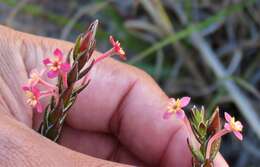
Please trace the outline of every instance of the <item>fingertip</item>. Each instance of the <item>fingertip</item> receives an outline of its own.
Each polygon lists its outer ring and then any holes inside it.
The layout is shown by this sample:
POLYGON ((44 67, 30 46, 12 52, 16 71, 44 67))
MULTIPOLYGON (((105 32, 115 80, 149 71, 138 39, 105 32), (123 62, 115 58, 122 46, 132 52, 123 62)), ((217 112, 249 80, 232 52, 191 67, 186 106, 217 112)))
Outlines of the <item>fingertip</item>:
POLYGON ((220 153, 219 152, 216 156, 216 159, 215 157, 214 163, 215 167, 229 167, 229 165, 228 164, 220 153))

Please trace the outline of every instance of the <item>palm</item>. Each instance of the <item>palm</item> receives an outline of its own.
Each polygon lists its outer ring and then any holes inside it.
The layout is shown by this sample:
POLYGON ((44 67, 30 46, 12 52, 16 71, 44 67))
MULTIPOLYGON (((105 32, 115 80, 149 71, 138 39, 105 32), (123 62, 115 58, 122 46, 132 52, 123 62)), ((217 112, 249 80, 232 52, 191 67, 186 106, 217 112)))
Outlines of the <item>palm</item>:
MULTIPOLYGON (((151 78, 143 72, 135 68, 111 59, 107 59, 94 67, 90 73, 91 83, 84 92, 80 94, 74 107, 68 117, 60 140, 61 144, 66 146, 74 150, 101 158, 124 163, 144 165, 145 166, 190 166, 190 161, 191 157, 186 144, 186 140, 187 136, 185 128, 178 120, 172 119, 166 121, 162 119, 168 99, 168 98, 151 78)), ((31 48, 25 51, 20 48, 22 58, 25 58, 25 64, 28 71, 35 66, 27 62, 38 62, 43 59, 35 56, 50 55, 53 50, 56 46, 66 52, 71 48, 71 44, 60 41, 37 37, 25 34, 19 34, 23 39, 26 48, 31 48)), ((226 163, 218 156, 218 163, 222 166, 226 163)), ((34 120, 34 124, 40 124, 37 115, 34 120)), ((24 114, 21 110, 16 116, 24 114)), ((30 126, 30 121, 23 121, 30 126)), ((13 45, 6 48, 13 48, 13 45)), ((48 148, 55 148, 53 145, 48 148)), ((41 141, 35 141, 36 144, 41 141)), ((37 136, 34 140, 38 140, 37 136)), ((52 151, 54 153, 59 151, 52 151)))

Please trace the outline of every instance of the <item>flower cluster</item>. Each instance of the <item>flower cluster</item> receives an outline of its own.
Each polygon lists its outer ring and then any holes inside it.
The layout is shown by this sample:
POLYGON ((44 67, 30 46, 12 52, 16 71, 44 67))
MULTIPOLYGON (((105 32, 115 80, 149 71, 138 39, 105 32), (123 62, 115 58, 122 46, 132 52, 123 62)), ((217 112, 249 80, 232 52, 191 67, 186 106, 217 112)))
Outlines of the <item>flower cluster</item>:
POLYGON ((230 116, 228 113, 224 112, 226 123, 224 124, 224 128, 221 129, 221 124, 219 116, 219 109, 217 108, 211 116, 210 118, 207 118, 205 111, 203 106, 200 111, 194 106, 192 109, 191 116, 187 119, 183 119, 186 117, 183 108, 187 106, 190 101, 190 97, 184 97, 175 99, 173 98, 170 99, 167 107, 167 111, 164 113, 163 118, 166 119, 173 115, 174 115, 179 119, 183 121, 186 126, 191 126, 192 131, 197 141, 201 144, 200 149, 196 150, 192 145, 188 138, 188 144, 193 156, 193 162, 192 160, 194 166, 207 166, 208 164, 212 164, 214 158, 219 150, 220 144, 220 140, 222 136, 229 133, 233 133, 240 140, 244 139, 242 133, 243 126, 240 121, 235 121, 235 118, 230 116), (188 120, 189 124, 185 121, 188 120))
MULTIPOLYGON (((23 85, 22 89, 25 93, 25 95, 27 99, 26 101, 29 106, 36 109, 36 111, 41 113, 43 111, 43 107, 40 101, 43 97, 48 97, 53 96, 57 99, 58 93, 58 88, 57 86, 50 83, 49 83, 43 79, 44 74, 47 73, 47 77, 51 79, 53 79, 59 77, 63 80, 64 87, 68 87, 67 82, 68 74, 71 69, 71 64, 67 62, 65 57, 61 50, 57 48, 53 51, 53 56, 45 59, 43 61, 45 68, 39 72, 37 69, 34 69, 30 72, 29 77, 27 84, 23 85)), ((126 58, 125 53, 121 47, 120 48, 120 44, 117 40, 116 43, 114 39, 111 35, 109 38, 110 43, 112 44, 112 48, 103 54, 99 56, 94 60, 94 64, 95 64, 105 58, 113 55, 117 54, 119 55, 121 59, 125 60, 126 58)), ((86 46, 85 46, 89 36, 86 37, 81 46, 80 50, 84 50, 86 46)), ((86 82, 87 74, 83 80, 82 85, 86 82)))
MULTIPOLYGON (((44 97, 52 96, 57 97, 57 90, 58 88, 56 86, 49 83, 43 79, 43 75, 47 72, 47 76, 52 79, 57 77, 60 76, 64 79, 65 79, 67 74, 70 69, 70 64, 65 62, 64 60, 64 56, 60 49, 56 49, 53 53, 53 57, 44 59, 43 63, 47 69, 43 69, 39 72, 37 69, 33 69, 30 73, 29 77, 28 82, 27 84, 22 86, 22 88, 25 92, 26 98, 27 96, 27 101, 26 101, 31 107, 36 108, 37 112, 42 112, 43 108, 40 102, 40 100, 44 97), (41 86, 43 86, 44 87, 40 90, 41 86)), ((67 81, 63 82, 66 83, 67 81)))
POLYGON ((95 20, 84 33, 80 34, 77 38, 74 46, 68 53, 66 57, 65 57, 60 49, 55 49, 52 56, 44 59, 43 61, 44 69, 39 72, 35 69, 30 72, 29 79, 27 83, 22 88, 27 98, 26 103, 39 112, 44 111, 43 119, 37 132, 55 142, 57 142, 61 134, 66 117, 71 108, 74 104, 79 94, 87 87, 90 82, 90 78, 89 73, 94 65, 106 58, 115 55, 119 55, 121 59, 126 59, 125 53, 121 47, 119 42, 114 40, 113 36, 109 36, 109 40, 112 45, 112 48, 94 58, 94 54, 96 43, 95 35, 98 27, 98 20, 95 20), (51 79, 58 78, 55 85, 52 84, 44 80, 44 75, 51 79), (48 96, 48 103, 43 107, 41 103, 41 99, 48 96))

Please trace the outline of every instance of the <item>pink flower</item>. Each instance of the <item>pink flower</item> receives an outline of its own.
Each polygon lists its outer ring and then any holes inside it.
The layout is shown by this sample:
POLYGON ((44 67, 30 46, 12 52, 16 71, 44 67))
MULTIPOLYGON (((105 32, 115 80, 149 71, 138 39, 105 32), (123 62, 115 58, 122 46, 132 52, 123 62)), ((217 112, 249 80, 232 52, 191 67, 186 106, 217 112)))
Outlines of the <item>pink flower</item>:
POLYGON ((121 47, 119 41, 115 41, 113 37, 114 36, 110 36, 109 38, 110 42, 112 45, 115 52, 116 53, 120 56, 121 59, 126 60, 126 56, 124 51, 121 47))
POLYGON ((66 74, 70 69, 70 64, 65 62, 63 54, 60 49, 56 48, 54 52, 54 57, 50 58, 47 58, 43 60, 44 65, 45 65, 49 68, 49 72, 47 74, 49 78, 54 78, 58 76, 59 74, 62 75, 66 74))
POLYGON ((229 131, 232 131, 236 137, 240 140, 243 140, 243 134, 242 136, 241 132, 243 128, 243 126, 240 121, 235 121, 235 118, 230 116, 229 114, 225 112, 225 118, 227 122, 225 123, 224 128, 229 131))
POLYGON ((27 104, 34 108, 36 108, 37 112, 39 112, 39 113, 43 111, 42 106, 39 100, 40 100, 41 93, 40 93, 39 89, 36 89, 38 88, 31 86, 29 86, 25 85, 27 86, 22 86, 22 88, 25 92, 25 94, 27 98, 27 104))
POLYGON ((95 64, 102 60, 106 58, 114 55, 117 54, 119 55, 121 59, 126 60, 126 56, 124 51, 120 46, 120 44, 117 40, 116 43, 114 39, 111 35, 109 39, 113 47, 109 50, 103 54, 102 54, 96 58, 94 64, 95 64))
POLYGON ((226 134, 233 132, 235 135, 239 140, 243 140, 243 137, 241 133, 243 128, 243 126, 240 121, 235 121, 235 118, 230 116, 229 114, 225 112, 225 118, 227 122, 225 123, 224 128, 213 135, 208 142, 208 144, 206 152, 206 157, 208 160, 210 156, 210 152, 212 144, 214 141, 220 138, 226 134))
POLYGON ((189 103, 191 98, 189 97, 182 97, 180 100, 179 97, 176 101, 174 98, 171 98, 167 107, 168 110, 164 113, 164 119, 168 119, 172 114, 176 114, 177 118, 182 119, 185 117, 185 114, 183 109, 182 108, 187 106, 189 103))

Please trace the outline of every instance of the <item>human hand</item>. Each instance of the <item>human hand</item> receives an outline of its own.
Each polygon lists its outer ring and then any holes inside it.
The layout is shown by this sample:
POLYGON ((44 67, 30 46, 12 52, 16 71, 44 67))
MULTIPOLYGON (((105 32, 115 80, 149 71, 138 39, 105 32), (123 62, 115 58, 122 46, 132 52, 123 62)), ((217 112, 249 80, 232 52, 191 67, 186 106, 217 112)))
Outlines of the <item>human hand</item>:
MULTIPOLYGON (((51 142, 29 129, 33 127, 36 128, 40 121, 40 115, 36 115, 32 116, 32 111, 22 102, 23 96, 19 86, 26 81, 28 73, 32 68, 39 67, 44 56, 51 55, 54 48, 60 48, 66 54, 73 44, 67 42, 35 36, 14 31, 4 27, 0 27, 1 34, 7 34, 0 37, 0 62, 2 67, 0 73, 1 85, 0 109, 7 113, 1 112, 0 129, 0 152, 0 164, 4 166, 22 164, 25 166, 67 166, 121 166, 122 164, 111 163, 102 159, 141 166, 166 166, 170 167, 177 166, 191 166, 191 156, 186 144, 187 130, 182 123, 175 119, 163 120, 162 116, 165 110, 168 98, 152 79, 152 78, 142 71, 136 68, 111 59, 107 59, 94 66, 90 73, 91 83, 82 94, 80 94, 74 107, 70 113, 67 120, 61 136, 60 143, 69 148, 61 147, 56 144, 51 142), (23 122, 28 128, 17 121, 23 122), (93 158, 86 155, 90 155, 98 158, 93 158), (7 148, 16 148, 11 150, 7 148), (12 119, 13 116, 16 120, 12 119)), ((216 166, 222 167, 227 165, 220 155, 218 155, 215 162, 216 166)))

